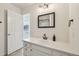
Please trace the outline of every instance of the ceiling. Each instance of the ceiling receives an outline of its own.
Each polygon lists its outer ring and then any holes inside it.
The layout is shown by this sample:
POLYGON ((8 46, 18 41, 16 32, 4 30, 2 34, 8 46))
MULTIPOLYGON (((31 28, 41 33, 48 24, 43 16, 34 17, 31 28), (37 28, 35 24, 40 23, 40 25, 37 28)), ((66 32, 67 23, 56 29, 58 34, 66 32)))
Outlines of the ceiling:
POLYGON ((37 4, 35 3, 10 3, 13 5, 22 9, 27 9, 25 8, 31 7, 37 4))
MULTIPOLYGON (((44 3, 10 3, 13 5, 21 9, 21 10, 25 10, 29 8, 35 7, 38 6, 36 7, 40 6, 38 7, 43 6, 44 6, 44 3)), ((48 4, 47 2, 46 4, 48 4)))

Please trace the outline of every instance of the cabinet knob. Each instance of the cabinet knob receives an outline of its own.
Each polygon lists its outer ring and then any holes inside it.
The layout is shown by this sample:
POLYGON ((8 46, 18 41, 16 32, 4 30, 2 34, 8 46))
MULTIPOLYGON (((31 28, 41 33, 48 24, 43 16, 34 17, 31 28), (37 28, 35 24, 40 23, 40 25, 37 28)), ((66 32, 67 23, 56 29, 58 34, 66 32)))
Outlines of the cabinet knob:
POLYGON ((32 49, 29 50, 32 51, 32 49))

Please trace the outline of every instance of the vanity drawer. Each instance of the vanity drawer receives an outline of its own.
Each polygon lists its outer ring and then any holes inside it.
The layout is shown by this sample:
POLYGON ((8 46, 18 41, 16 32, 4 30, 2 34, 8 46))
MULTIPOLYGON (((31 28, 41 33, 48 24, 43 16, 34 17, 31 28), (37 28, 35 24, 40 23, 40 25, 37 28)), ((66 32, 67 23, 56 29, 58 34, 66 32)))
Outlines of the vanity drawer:
POLYGON ((56 50, 52 50, 52 56, 72 56, 72 54, 61 51, 56 50))
POLYGON ((32 47, 31 45, 32 49, 36 49, 42 52, 49 54, 51 54, 51 50, 37 45, 32 45, 32 47))
POLYGON ((37 49, 32 49, 30 52, 30 56, 49 56, 49 54, 42 52, 37 49))

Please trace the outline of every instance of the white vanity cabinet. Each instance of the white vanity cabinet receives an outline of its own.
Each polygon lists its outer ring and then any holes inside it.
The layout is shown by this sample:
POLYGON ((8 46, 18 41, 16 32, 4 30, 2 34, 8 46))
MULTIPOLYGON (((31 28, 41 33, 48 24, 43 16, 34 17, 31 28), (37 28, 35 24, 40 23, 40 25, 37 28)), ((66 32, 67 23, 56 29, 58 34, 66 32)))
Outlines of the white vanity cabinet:
POLYGON ((41 46, 35 44, 29 43, 25 42, 27 43, 24 43, 24 47, 25 45, 24 50, 24 56, 72 56, 72 54, 71 54, 57 50, 53 49, 51 49, 41 46))
POLYGON ((27 43, 28 44, 24 44, 26 45, 24 48, 24 53, 23 51, 24 55, 25 56, 47 56, 51 54, 51 50, 41 47, 40 46, 27 43))

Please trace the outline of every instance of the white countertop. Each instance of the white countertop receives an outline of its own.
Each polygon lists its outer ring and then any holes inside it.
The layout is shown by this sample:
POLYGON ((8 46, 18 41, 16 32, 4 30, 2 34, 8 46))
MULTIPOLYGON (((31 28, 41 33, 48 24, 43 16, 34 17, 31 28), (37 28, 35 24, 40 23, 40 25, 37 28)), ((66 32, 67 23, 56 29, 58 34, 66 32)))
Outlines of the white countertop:
POLYGON ((28 39, 24 39, 25 42, 26 40, 26 42, 35 44, 48 48, 54 49, 66 52, 71 53, 77 55, 79 55, 79 50, 75 49, 75 48, 70 46, 70 44, 63 42, 54 42, 50 40, 46 40, 37 38, 32 38, 28 39))

